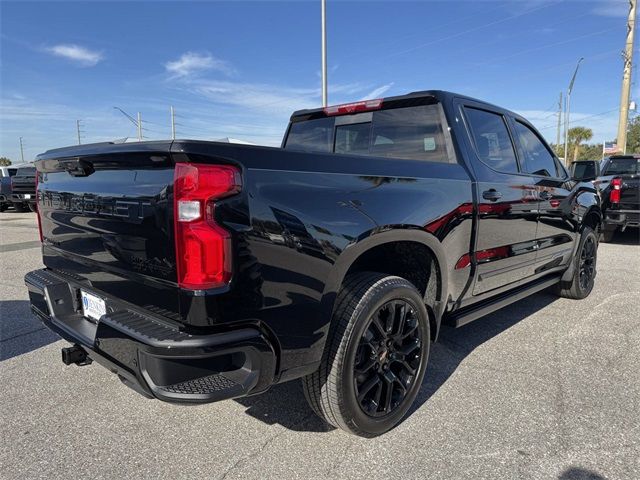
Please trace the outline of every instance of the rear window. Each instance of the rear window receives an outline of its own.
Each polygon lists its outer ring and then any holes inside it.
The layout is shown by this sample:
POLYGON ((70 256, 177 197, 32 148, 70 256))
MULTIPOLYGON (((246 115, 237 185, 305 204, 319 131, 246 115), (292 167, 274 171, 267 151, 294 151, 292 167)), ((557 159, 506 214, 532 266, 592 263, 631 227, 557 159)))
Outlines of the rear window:
POLYGON ((16 175, 19 176, 27 176, 25 177, 31 176, 35 176, 36 171, 35 167, 24 167, 17 169, 16 175))
POLYGON ((443 129, 444 119, 440 105, 423 105, 418 106, 399 108, 332 117, 292 123, 285 145, 285 149, 331 153, 330 152, 438 162, 449 162, 453 158, 449 140, 443 129))
POLYGON ((611 158, 608 162, 602 175, 632 175, 638 173, 638 164, 639 160, 635 158, 611 158))

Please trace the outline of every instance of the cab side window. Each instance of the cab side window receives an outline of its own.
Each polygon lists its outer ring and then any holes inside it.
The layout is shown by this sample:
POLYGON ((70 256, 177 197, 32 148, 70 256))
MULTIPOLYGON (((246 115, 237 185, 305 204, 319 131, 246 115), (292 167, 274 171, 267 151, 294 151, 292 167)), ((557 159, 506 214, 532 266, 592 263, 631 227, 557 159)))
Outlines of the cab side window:
POLYGON ((518 166, 513 145, 503 116, 499 114, 471 107, 465 107, 465 112, 476 148, 478 156, 482 162, 494 169, 501 172, 514 173, 518 173, 518 166))
POLYGON ((553 156, 538 136, 527 126, 515 120, 515 134, 516 140, 519 144, 522 152, 524 161, 523 170, 528 173, 541 176, 556 177, 560 176, 553 156))

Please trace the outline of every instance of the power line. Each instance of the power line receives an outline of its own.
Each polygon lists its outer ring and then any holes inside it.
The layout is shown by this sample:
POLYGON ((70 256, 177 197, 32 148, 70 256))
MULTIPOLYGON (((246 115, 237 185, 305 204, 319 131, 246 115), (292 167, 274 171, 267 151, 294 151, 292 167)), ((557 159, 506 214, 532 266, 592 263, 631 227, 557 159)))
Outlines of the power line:
MULTIPOLYGON (((614 108, 614 109, 587 116, 569 121, 568 124, 578 123, 591 118, 597 117, 611 113, 615 111, 618 111, 618 107, 614 108)), ((544 130, 557 127, 558 126, 554 124, 551 124, 541 127, 536 128, 539 130, 544 130)))

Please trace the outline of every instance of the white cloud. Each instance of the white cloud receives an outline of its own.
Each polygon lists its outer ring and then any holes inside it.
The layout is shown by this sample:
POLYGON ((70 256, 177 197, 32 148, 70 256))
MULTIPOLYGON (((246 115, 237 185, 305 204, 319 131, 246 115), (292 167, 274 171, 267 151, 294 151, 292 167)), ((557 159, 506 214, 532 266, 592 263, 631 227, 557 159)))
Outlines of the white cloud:
POLYGON ((591 13, 598 16, 612 17, 627 18, 629 13, 629 2, 622 0, 607 0, 609 1, 600 2, 596 7, 591 10, 591 13))
POLYGON ((95 51, 75 44, 60 44, 48 47, 45 50, 49 53, 72 61, 83 66, 94 66, 102 60, 103 56, 102 52, 95 51))
POLYGON ((371 91, 366 95, 362 98, 363 100, 380 98, 383 94, 387 92, 394 84, 392 81, 391 83, 378 87, 371 91))
POLYGON ((187 77, 197 73, 212 70, 218 71, 228 75, 234 74, 234 70, 226 61, 218 59, 207 53, 185 52, 179 59, 165 63, 165 67, 166 71, 175 77, 187 77))

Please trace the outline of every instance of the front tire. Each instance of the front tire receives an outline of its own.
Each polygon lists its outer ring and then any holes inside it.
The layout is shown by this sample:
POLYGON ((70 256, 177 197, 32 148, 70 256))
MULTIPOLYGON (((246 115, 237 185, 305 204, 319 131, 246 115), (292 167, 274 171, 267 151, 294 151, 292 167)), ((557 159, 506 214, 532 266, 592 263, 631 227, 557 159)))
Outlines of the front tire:
POLYGON ((558 286, 558 293, 561 297, 573 299, 582 299, 587 297, 592 291, 596 274, 596 265, 597 257, 598 239, 594 230, 587 226, 585 226, 582 231, 580 242, 575 258, 573 259, 574 267, 573 275, 570 282, 561 282, 558 286))
POLYGON ((421 295, 409 281, 399 277, 363 271, 347 278, 339 294, 321 365, 317 371, 303 378, 304 393, 312 409, 327 422, 350 433, 365 437, 373 437, 386 432, 398 424, 414 402, 424 378, 430 348, 430 328, 428 315, 421 295))

